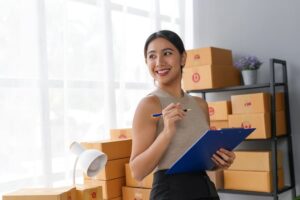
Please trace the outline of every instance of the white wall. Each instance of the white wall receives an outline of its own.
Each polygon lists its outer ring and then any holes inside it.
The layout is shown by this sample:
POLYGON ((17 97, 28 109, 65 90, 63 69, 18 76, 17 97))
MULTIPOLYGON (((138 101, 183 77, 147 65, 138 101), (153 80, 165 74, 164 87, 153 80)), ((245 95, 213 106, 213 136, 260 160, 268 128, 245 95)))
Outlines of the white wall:
MULTIPOLYGON (((300 102, 300 49, 300 1, 296 0, 228 0, 224 1, 216 0, 194 0, 194 32, 195 40, 194 47, 217 46, 232 49, 234 56, 241 55, 254 55, 260 58, 264 63, 260 71, 259 77, 259 82, 267 82, 269 79, 269 58, 278 58, 287 60, 289 85, 291 120, 293 142, 297 192, 298 196, 300 192, 300 174, 298 169, 300 168, 300 146, 297 141, 300 141, 300 122, 299 124, 300 112, 298 102, 300 102)), ((221 199, 271 199, 268 198, 221 194, 221 199)), ((284 194, 283 199, 290 199, 289 194, 284 194)))

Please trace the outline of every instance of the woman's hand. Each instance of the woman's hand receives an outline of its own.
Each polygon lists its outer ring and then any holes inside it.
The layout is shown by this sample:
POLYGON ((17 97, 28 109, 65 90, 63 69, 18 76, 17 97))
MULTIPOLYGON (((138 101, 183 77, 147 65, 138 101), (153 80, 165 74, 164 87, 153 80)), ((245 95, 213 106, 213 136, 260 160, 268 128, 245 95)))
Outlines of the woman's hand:
POLYGON ((174 104, 175 103, 172 103, 162 110, 162 115, 164 123, 164 128, 163 133, 167 135, 168 137, 172 137, 175 134, 176 130, 176 122, 180 120, 182 120, 185 115, 185 113, 183 110, 182 106, 178 103, 174 104))
POLYGON ((215 164, 216 164, 217 168, 222 169, 226 169, 230 167, 233 162, 235 158, 235 156, 234 152, 226 150, 226 149, 221 148, 213 155, 211 159, 212 159, 215 164))

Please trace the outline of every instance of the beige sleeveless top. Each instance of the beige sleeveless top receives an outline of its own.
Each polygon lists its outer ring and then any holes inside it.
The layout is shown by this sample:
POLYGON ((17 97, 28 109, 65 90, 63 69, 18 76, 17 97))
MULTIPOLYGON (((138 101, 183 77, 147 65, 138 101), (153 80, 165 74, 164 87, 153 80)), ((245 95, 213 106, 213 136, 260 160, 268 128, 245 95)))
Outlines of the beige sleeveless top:
MULTIPOLYGON (((209 129, 209 124, 208 124, 206 115, 201 108, 195 99, 190 95, 184 92, 184 96, 180 98, 176 98, 161 89, 157 89, 150 94, 157 96, 159 100, 162 108, 163 109, 171 103, 180 103, 184 109, 189 108, 193 110, 187 112, 185 117, 181 121, 177 122, 176 132, 170 143, 168 148, 162 158, 158 163, 157 170, 167 169, 171 167, 174 162, 193 144, 209 129)), ((164 127, 162 116, 158 121, 156 135, 160 134, 164 127)))

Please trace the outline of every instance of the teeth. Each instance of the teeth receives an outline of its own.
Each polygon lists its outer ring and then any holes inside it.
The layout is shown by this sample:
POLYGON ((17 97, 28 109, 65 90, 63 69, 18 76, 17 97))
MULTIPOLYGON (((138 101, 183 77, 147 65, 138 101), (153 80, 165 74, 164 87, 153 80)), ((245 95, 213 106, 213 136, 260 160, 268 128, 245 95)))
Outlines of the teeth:
POLYGON ((169 69, 165 69, 161 70, 156 71, 160 74, 161 74, 165 73, 169 71, 169 69))

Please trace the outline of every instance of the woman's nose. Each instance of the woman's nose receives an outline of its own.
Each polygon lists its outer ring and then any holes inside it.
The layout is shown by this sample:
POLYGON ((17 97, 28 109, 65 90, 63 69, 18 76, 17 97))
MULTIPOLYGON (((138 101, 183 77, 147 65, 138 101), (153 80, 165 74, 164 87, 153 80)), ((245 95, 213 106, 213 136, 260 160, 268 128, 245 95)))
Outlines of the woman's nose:
POLYGON ((165 65, 165 62, 162 56, 158 56, 156 62, 156 66, 160 67, 165 65))

